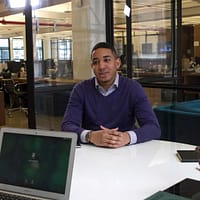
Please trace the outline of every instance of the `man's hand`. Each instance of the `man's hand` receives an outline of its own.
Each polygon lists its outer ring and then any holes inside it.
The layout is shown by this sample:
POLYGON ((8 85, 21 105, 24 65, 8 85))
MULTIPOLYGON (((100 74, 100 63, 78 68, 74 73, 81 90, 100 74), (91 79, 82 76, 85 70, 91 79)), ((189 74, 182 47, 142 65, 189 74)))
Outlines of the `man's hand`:
POLYGON ((101 146, 115 148, 121 147, 126 145, 130 143, 130 137, 128 133, 129 132, 122 132, 118 131, 118 128, 110 129, 103 127, 105 126, 100 126, 101 130, 96 131, 92 131, 91 135, 90 136, 90 142, 97 146, 101 146))

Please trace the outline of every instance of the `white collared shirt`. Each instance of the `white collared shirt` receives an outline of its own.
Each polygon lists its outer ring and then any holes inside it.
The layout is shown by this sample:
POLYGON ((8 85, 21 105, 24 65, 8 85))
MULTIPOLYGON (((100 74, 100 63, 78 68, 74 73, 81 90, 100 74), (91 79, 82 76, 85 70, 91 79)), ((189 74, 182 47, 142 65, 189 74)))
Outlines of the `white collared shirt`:
POLYGON ((117 74, 114 82, 108 89, 109 90, 105 90, 101 85, 100 86, 96 78, 95 76, 95 86, 98 90, 103 96, 107 96, 113 92, 118 88, 119 80, 119 74, 117 74))

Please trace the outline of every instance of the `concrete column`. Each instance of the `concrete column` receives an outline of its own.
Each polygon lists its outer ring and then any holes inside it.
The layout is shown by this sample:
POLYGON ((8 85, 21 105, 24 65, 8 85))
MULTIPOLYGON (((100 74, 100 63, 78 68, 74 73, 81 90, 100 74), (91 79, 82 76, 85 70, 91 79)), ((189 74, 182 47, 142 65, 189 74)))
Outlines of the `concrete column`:
POLYGON ((43 37, 44 44, 43 42, 44 47, 43 45, 44 49, 44 59, 52 58, 51 57, 51 51, 50 38, 46 37, 44 39, 43 37))
POLYGON ((105 0, 73 0, 72 3, 72 29, 73 51, 73 78, 76 79, 81 79, 81 80, 90 78, 93 74, 91 69, 90 52, 93 46, 98 42, 106 40, 105 25, 105 0))

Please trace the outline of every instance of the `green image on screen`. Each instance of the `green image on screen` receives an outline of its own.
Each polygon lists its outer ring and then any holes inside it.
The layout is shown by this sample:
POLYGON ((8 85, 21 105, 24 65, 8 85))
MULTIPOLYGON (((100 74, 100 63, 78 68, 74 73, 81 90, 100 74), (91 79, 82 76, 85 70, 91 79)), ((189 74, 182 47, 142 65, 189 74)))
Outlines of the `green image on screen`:
POLYGON ((71 139, 67 138, 51 137, 35 135, 28 135, 18 134, 6 133, 3 140, 0 157, 0 179, 1 183, 14 185, 19 186, 32 188, 52 192, 64 194, 67 178, 67 173, 69 165, 70 149, 71 143, 71 139))

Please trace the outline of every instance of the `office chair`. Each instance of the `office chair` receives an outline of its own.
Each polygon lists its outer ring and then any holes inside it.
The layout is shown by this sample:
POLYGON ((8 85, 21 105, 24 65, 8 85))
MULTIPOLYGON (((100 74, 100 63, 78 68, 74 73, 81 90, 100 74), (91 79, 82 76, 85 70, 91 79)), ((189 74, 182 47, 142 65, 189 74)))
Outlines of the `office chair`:
POLYGON ((28 113, 28 109, 26 105, 27 103, 27 94, 28 96, 27 89, 27 84, 25 83, 16 83, 16 85, 12 79, 3 79, 3 85, 4 91, 8 94, 9 100, 8 117, 12 117, 12 112, 19 110, 24 112, 26 115, 27 117, 28 113))
POLYGON ((3 91, 3 84, 1 79, 0 82, 0 91, 3 91))

